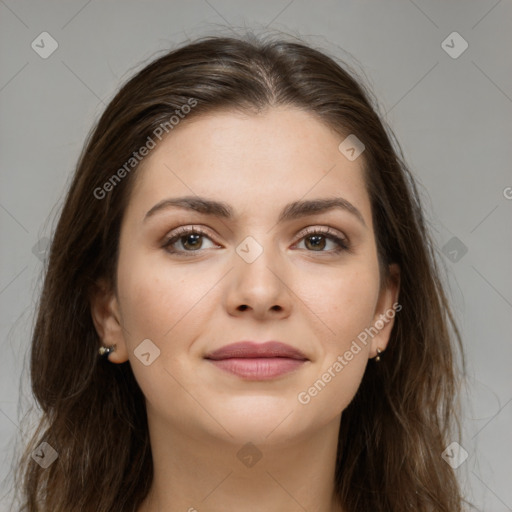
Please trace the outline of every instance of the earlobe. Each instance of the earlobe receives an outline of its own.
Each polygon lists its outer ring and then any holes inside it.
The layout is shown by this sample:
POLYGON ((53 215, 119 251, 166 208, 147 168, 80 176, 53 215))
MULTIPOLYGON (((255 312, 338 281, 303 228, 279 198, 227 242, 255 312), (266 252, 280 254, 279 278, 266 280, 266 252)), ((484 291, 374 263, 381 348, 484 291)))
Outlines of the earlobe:
POLYGON ((370 358, 374 358, 379 361, 382 353, 386 350, 394 323, 395 316, 402 306, 398 302, 400 286, 400 268, 396 263, 389 265, 389 276, 385 285, 381 290, 374 318, 373 325, 376 333, 372 340, 370 358))
POLYGON ((115 349, 108 356, 109 361, 116 363, 122 363, 128 360, 128 354, 122 326, 118 300, 115 294, 106 281, 102 279, 95 284, 91 290, 89 296, 89 302, 93 323, 100 340, 98 350, 101 346, 108 347, 115 346, 115 349))

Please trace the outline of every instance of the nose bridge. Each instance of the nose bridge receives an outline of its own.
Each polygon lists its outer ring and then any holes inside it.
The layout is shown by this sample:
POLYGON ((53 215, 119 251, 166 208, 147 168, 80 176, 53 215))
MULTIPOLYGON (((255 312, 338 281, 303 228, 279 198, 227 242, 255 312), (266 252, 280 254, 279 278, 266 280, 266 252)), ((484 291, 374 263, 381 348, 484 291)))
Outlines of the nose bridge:
POLYGON ((273 269, 279 266, 279 258, 277 252, 273 246, 272 236, 267 233, 248 235, 240 242, 236 248, 236 252, 239 260, 237 264, 241 271, 242 275, 250 276, 254 274, 260 279, 268 273, 271 273, 268 267, 273 269))
POLYGON ((247 306, 259 311, 266 311, 276 306, 283 308, 287 307, 287 288, 284 283, 286 282, 282 261, 273 243, 273 237, 268 233, 263 232, 260 234, 248 235, 237 245, 235 262, 236 274, 235 285, 232 291, 235 302, 234 307, 247 306))

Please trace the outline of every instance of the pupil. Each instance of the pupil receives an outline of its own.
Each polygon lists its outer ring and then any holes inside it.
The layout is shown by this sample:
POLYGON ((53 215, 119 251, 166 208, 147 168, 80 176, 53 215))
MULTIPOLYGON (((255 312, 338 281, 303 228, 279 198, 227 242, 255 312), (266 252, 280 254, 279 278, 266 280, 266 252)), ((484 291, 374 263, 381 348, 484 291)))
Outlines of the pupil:
POLYGON ((321 236, 323 235, 315 235, 309 237, 309 240, 316 240, 311 245, 318 248, 318 247, 323 248, 324 246, 325 245, 318 242, 325 237, 321 236))
POLYGON ((186 241, 185 246, 189 244, 188 243, 190 239, 194 239, 194 241, 192 243, 192 247, 197 247, 197 245, 194 246, 194 243, 197 243, 202 235, 198 234, 189 234, 191 235, 187 235, 185 239, 186 241))

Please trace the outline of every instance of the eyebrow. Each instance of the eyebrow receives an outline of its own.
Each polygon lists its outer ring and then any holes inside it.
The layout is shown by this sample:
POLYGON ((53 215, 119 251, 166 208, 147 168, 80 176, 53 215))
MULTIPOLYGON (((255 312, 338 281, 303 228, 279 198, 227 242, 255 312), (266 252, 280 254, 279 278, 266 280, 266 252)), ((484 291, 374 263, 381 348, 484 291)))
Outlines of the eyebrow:
MULTIPOLYGON (((284 207, 279 216, 278 223, 279 223, 303 217, 323 213, 335 209, 340 209, 348 212, 355 216, 363 226, 367 227, 366 223, 361 213, 354 205, 344 198, 337 197, 335 198, 322 198, 311 200, 301 200, 289 203, 284 207)), ((234 218, 234 209, 227 203, 197 196, 183 196, 185 197, 169 198, 165 199, 159 202, 150 209, 144 217, 144 221, 161 211, 171 208, 181 208, 198 212, 202 214, 214 216, 230 220, 234 218)))

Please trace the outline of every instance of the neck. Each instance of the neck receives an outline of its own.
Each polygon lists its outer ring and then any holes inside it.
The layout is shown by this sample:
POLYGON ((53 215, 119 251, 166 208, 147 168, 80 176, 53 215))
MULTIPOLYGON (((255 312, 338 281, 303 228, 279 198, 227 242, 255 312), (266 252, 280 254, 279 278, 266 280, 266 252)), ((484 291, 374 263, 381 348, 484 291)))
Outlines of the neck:
POLYGON ((184 431, 170 429, 168 425, 153 416, 149 428, 152 449, 154 476, 152 486, 149 493, 138 512, 203 512, 224 512, 228 510, 259 512, 271 512, 315 510, 325 512, 344 512, 336 498, 334 482, 336 455, 340 417, 316 432, 307 432, 299 439, 280 438, 272 433, 253 443, 248 439, 222 439, 205 434, 196 436, 184 431))

